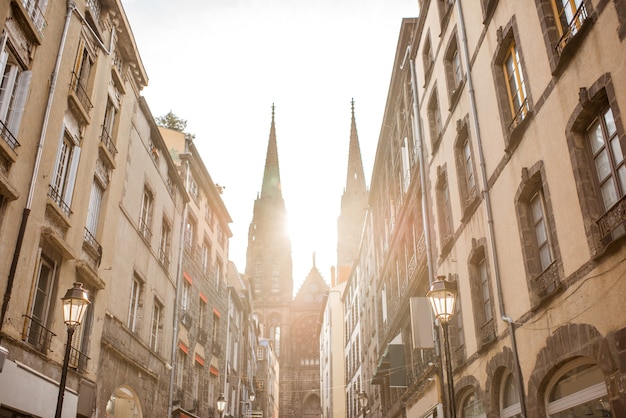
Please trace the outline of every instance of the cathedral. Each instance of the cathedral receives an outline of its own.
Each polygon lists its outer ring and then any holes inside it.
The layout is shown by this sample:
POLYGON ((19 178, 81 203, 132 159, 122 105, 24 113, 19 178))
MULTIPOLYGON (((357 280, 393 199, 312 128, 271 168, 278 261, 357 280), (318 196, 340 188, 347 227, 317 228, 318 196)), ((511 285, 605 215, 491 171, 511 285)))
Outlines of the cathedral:
MULTIPOLYGON (((329 288, 315 264, 315 256, 310 270, 297 294, 293 295, 291 244, 286 228, 287 213, 282 195, 275 121, 275 109, 273 104, 269 139, 261 191, 254 203, 253 214, 249 229, 245 272, 251 284, 253 298, 253 312, 259 323, 263 339, 268 339, 273 345, 280 368, 278 401, 280 418, 310 418, 322 416, 320 396, 320 352, 319 347, 320 317, 329 288)), ((367 202, 367 197, 354 115, 354 102, 352 102, 352 119, 347 181, 342 201, 341 214, 338 220, 338 278, 332 277, 332 282, 346 278, 355 257, 367 202)))

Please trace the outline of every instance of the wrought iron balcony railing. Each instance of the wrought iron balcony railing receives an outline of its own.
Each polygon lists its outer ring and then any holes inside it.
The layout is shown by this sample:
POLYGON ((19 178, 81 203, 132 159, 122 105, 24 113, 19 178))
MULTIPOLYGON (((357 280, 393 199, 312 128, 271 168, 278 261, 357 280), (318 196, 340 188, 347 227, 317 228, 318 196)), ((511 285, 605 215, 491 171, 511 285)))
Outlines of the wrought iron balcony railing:
POLYGON ((57 204, 62 211, 64 213, 68 216, 71 216, 71 210, 68 204, 66 203, 61 195, 59 190, 52 185, 50 185, 49 188, 48 196, 57 204))
POLYGON ((8 145, 14 152, 16 148, 20 146, 20 145, 16 138, 15 137, 8 128, 3 121, 0 120, 0 136, 8 145))
POLYGON ((84 86, 80 80, 79 76, 74 72, 72 74, 71 87, 84 110, 87 114, 93 107, 93 106, 84 86))
POLYGON ((571 40, 581 29, 585 21, 589 16, 584 1, 583 1, 572 18, 567 27, 563 27, 563 34, 555 48, 558 54, 561 55, 565 47, 571 40))
POLYGON ((24 339, 39 351, 45 353, 49 351, 52 337, 57 335, 47 328, 36 319, 28 315, 22 315, 25 319, 25 332, 24 339))

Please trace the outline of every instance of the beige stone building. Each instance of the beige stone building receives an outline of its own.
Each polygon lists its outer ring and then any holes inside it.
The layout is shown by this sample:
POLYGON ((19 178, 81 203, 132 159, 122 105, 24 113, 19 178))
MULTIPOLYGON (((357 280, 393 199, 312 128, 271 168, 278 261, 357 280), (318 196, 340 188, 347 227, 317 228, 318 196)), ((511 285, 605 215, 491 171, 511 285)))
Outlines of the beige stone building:
POLYGON ((6 351, 4 365, 0 374, 0 410, 2 416, 54 416, 66 338, 60 299, 74 282, 82 282, 90 295, 91 304, 86 317, 71 341, 68 375, 64 395, 62 416, 164 416, 167 411, 177 264, 171 261, 177 259, 183 207, 188 197, 148 107, 139 94, 148 81, 120 0, 61 2, 14 0, 0 4, 0 165, 0 287, 3 299, 0 321, 0 344, 6 351))
MULTIPOLYGON (((626 330, 623 302, 626 291, 624 272, 625 133, 621 111, 626 106, 625 73, 626 4, 622 1, 544 0, 521 2, 455 0, 451 1, 420 1, 419 17, 402 22, 370 190, 370 207, 358 265, 347 284, 364 303, 359 315, 360 331, 375 329, 371 338, 364 338, 365 364, 361 366, 362 385, 370 400, 369 417, 418 417, 449 416, 452 408, 458 417, 626 416, 624 341, 626 330), (428 341, 432 319, 422 305, 431 281, 441 274, 458 285, 458 305, 450 327, 454 392, 450 403, 438 327, 434 327, 434 343, 428 341)), ((355 399, 346 416, 363 416, 355 399)))

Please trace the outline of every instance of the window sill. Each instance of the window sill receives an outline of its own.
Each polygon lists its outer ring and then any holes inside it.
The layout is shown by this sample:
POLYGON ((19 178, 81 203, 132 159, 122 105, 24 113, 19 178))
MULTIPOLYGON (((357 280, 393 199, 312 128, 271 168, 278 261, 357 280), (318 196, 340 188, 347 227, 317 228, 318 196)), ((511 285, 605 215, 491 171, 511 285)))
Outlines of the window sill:
POLYGON ((512 126, 507 130, 509 131, 508 136, 506 140, 505 152, 512 154, 519 144, 524 134, 528 127, 529 123, 533 116, 533 110, 528 110, 524 118, 515 125, 512 122, 512 126))

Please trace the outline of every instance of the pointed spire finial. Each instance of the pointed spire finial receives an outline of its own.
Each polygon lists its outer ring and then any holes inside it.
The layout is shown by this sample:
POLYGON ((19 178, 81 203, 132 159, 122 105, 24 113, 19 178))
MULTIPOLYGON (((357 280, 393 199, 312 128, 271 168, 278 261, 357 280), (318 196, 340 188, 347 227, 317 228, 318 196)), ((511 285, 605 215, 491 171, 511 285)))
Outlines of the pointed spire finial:
POLYGON ((317 267, 316 266, 316 252, 314 251, 312 255, 313 268, 317 267))
POLYGON ((351 106, 352 116, 354 116, 354 100, 352 97, 351 102, 351 106))
POLYGON ((272 119, 274 119, 275 113, 275 105, 276 104, 272 103, 272 119))

